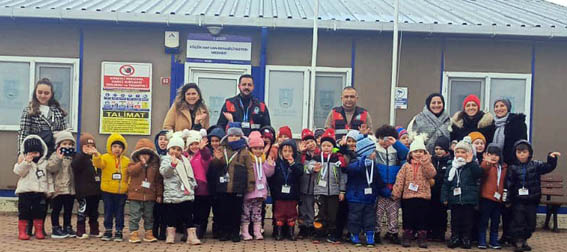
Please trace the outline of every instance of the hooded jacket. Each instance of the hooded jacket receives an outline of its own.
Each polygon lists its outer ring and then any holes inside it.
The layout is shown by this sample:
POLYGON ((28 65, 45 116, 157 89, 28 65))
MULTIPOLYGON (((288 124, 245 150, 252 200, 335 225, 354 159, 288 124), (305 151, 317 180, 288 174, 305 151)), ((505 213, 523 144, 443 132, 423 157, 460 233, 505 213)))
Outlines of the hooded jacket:
POLYGON ((159 172, 160 164, 160 158, 150 140, 143 138, 137 142, 134 152, 131 155, 131 161, 128 166, 128 173, 130 180, 128 186, 128 200, 149 201, 154 201, 163 194, 163 181, 159 172), (148 154, 150 158, 144 165, 141 161, 139 156, 142 154, 148 154), (149 182, 149 189, 147 186, 149 182))
POLYGON ((448 202, 449 205, 477 205, 479 201, 480 179, 482 175, 482 171, 478 164, 474 161, 472 161, 458 168, 455 176, 452 181, 448 181, 450 167, 447 169, 441 191, 441 202, 448 202), (461 195, 454 195, 454 188, 461 188, 461 195))
POLYGON ((267 177, 271 177, 274 173, 275 166, 269 164, 266 160, 265 155, 259 158, 255 156, 252 152, 248 152, 254 161, 254 172, 256 188, 253 192, 250 192, 245 195, 245 199, 249 199, 260 198, 267 199, 268 189, 267 177), (261 172, 261 176, 259 176, 259 172, 261 172))
POLYGON ((128 146, 125 139, 121 134, 113 133, 108 137, 106 147, 108 153, 102 154, 98 153, 93 156, 92 160, 94 167, 98 168, 102 170, 101 183, 101 190, 104 192, 116 194, 126 194, 128 190, 128 183, 129 179, 127 169, 130 159, 123 154, 127 151, 128 146), (117 141, 122 143, 124 145, 124 149, 119 157, 115 157, 111 150, 112 143, 117 141), (113 180, 113 174, 120 174, 121 179, 113 180))
MULTIPOLYGON (((71 165, 73 157, 66 156, 60 157, 56 151, 50 156, 48 160, 47 169, 52 175, 53 182, 55 191, 53 197, 56 197, 60 195, 75 195, 75 183, 74 174, 71 165)), ((70 140, 75 144, 75 139, 68 139, 70 140)), ((56 139, 55 138, 56 142, 60 142, 60 139, 56 139)), ((71 137, 71 135, 68 136, 71 137)))
POLYGON ((190 162, 185 156, 181 155, 176 165, 172 164, 172 159, 169 154, 161 158, 160 172, 164 179, 163 181, 164 185, 163 196, 163 203, 179 203, 187 201, 193 201, 195 197, 195 188, 197 185, 190 162))
POLYGON ((221 140, 221 151, 227 155, 220 159, 214 157, 209 166, 209 173, 207 177, 214 181, 215 189, 215 193, 228 193, 245 194, 249 192, 253 192, 255 189, 254 167, 252 158, 250 157, 248 148, 244 147, 239 150, 232 150, 228 145, 228 138, 226 137, 221 140), (221 183, 221 176, 225 182, 224 178, 228 177, 228 182, 221 183))
POLYGON ((167 146, 166 149, 160 149, 159 144, 159 137, 163 135, 166 136, 166 135, 168 131, 166 130, 162 130, 155 136, 154 141, 154 143, 157 154, 161 157, 161 156, 165 156, 167 153, 167 146))
POLYGON ((44 193, 47 195, 53 192, 53 189, 48 182, 51 178, 51 176, 47 170, 47 162, 46 158, 48 151, 47 145, 45 143, 38 135, 29 135, 23 139, 20 148, 23 152, 25 142, 31 139, 36 139, 40 141, 43 149, 42 155, 37 163, 24 161, 14 164, 13 172, 20 177, 18 180, 15 192, 16 196, 22 193, 27 193, 31 192, 36 193, 44 193))
POLYGON ((94 167, 92 161, 92 157, 82 151, 84 145, 88 144, 90 140, 94 145, 94 137, 88 133, 84 133, 80 138, 79 145, 79 152, 75 155, 71 164, 73 171, 75 182, 75 190, 77 198, 83 198, 89 196, 93 196, 100 195, 101 191, 100 188, 101 174, 101 170, 94 167))
POLYGON ((321 152, 318 156, 314 157, 312 161, 309 162, 308 171, 314 175, 314 195, 323 195, 328 196, 339 195, 340 192, 346 192, 347 175, 343 169, 347 167, 348 164, 341 154, 337 153, 333 153, 329 155, 321 152), (315 173, 313 169, 316 162, 321 163, 321 170, 315 173))
POLYGON ((283 159, 280 152, 280 158, 276 162, 276 166, 273 174, 268 180, 272 194, 271 194, 274 200, 299 200, 300 178, 303 174, 303 165, 299 162, 295 140, 290 139, 283 142, 279 148, 281 152, 284 146, 291 146, 293 150, 293 153, 295 160, 293 164, 291 164, 286 160, 283 159), (290 186, 290 193, 283 193, 282 189, 284 185, 290 186))

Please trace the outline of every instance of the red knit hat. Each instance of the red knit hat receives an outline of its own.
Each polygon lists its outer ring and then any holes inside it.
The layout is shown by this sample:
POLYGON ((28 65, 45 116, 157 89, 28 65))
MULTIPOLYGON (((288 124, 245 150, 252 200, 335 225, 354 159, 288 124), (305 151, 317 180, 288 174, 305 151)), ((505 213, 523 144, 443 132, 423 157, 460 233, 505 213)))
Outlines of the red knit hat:
POLYGON ((305 130, 304 128, 301 134, 301 139, 304 141, 310 139, 316 140, 315 139, 314 133, 310 130, 306 128, 305 130))
POLYGON ((323 141, 327 141, 331 142, 335 147, 336 145, 335 130, 331 128, 327 128, 321 137, 321 143, 325 142, 323 141))
POLYGON ((468 96, 464 99, 463 104, 463 109, 465 108, 467 103, 472 102, 476 103, 476 104, 480 109, 480 100, 476 95, 472 94, 468 96))
POLYGON ((284 126, 279 128, 278 137, 282 135, 284 135, 291 139, 292 138, 292 134, 291 130, 288 126, 284 126))

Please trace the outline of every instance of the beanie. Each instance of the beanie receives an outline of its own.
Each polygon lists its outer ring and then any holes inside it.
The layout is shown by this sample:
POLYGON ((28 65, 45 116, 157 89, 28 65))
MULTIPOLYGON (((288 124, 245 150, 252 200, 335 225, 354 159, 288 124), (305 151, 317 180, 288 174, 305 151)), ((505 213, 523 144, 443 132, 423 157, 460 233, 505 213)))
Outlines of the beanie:
POLYGON ((475 142, 473 141, 480 139, 486 144, 486 139, 482 133, 476 131, 474 132, 469 133, 469 137, 471 138, 471 142, 475 142))
POLYGON ((476 104, 480 109, 480 100, 476 95, 472 94, 468 96, 464 99, 463 104, 463 109, 465 108, 467 103, 472 102, 476 103, 476 104))
POLYGON ((282 126, 281 128, 280 126, 278 133, 278 137, 282 135, 284 135, 291 139, 292 138, 292 134, 291 129, 287 126, 282 126))
POLYGON ((257 147, 264 147, 264 142, 260 133, 261 132, 255 131, 254 131, 250 133, 249 138, 249 144, 248 144, 250 148, 257 147))
POLYGON ((241 123, 239 122, 232 122, 228 124, 228 128, 227 133, 226 135, 231 136, 244 136, 244 134, 241 128, 241 123))
POLYGON ((306 128, 305 130, 304 128, 301 134, 301 138, 303 141, 311 139, 315 140, 315 137, 312 131, 306 128))

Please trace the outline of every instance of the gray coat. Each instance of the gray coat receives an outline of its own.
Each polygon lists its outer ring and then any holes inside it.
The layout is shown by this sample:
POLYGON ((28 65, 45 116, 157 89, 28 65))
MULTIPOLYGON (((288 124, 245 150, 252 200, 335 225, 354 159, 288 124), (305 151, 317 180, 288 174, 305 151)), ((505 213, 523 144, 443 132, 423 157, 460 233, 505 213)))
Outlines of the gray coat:
POLYGON ((339 195, 340 192, 346 192, 347 174, 342 171, 340 167, 333 162, 325 163, 327 162, 322 163, 322 167, 321 171, 317 173, 313 171, 314 166, 317 161, 309 161, 307 169, 310 173, 313 173, 314 181, 314 187, 313 191, 314 195, 327 195, 325 196, 339 195), (328 164, 328 168, 325 176, 321 176, 323 169, 328 164), (326 186, 322 186, 318 183, 321 181, 326 181, 326 186))
POLYGON ((182 157, 174 168, 171 164, 171 156, 168 155, 162 156, 160 168, 160 172, 164 179, 163 184, 164 184, 163 203, 180 203, 186 201, 193 201, 195 197, 195 188, 197 184, 194 175, 190 162, 186 157, 182 156, 182 157), (188 190, 188 194, 186 194, 184 189, 188 190))

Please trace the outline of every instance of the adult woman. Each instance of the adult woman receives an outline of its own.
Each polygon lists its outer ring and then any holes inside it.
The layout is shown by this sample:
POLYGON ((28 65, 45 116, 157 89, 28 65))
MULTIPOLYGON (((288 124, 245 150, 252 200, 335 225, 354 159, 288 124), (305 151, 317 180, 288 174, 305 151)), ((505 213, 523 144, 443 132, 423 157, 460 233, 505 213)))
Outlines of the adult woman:
POLYGON ((472 132, 477 131, 483 134, 487 143, 491 143, 492 141, 495 129, 494 120, 492 114, 484 112, 480 110, 480 99, 475 95, 471 94, 464 99, 463 106, 463 111, 458 112, 451 118, 452 122, 450 136, 451 140, 455 140, 459 141, 472 132))
POLYGON ((512 106, 510 100, 506 98, 499 98, 494 102, 495 126, 495 134, 492 142, 498 145, 503 151, 504 162, 508 164, 512 164, 514 159, 515 154, 513 151, 513 146, 516 141, 524 139, 527 139, 527 133, 526 116, 521 113, 511 113, 512 106))
POLYGON ((36 83, 33 93, 32 99, 27 107, 23 111, 20 122, 20 128, 18 136, 18 152, 20 151, 19 148, 24 138, 31 134, 39 135, 46 143, 48 147, 48 156, 54 151, 55 143, 52 132, 64 130, 67 126, 65 120, 67 114, 61 107, 59 103, 54 96, 54 89, 50 80, 46 78, 43 78, 36 83))
POLYGON ((423 110, 412 119, 408 125, 407 130, 409 134, 412 138, 420 134, 426 134, 426 147, 428 152, 433 155, 434 153, 434 146, 437 139, 442 136, 449 138, 450 135, 449 130, 450 122, 450 117, 445 110, 445 101, 443 96, 438 93, 433 93, 427 97, 423 110))
POLYGON ((209 116, 208 109, 202 99, 201 91, 195 83, 189 83, 181 87, 178 92, 174 102, 168 112, 164 120, 163 128, 168 130, 181 131, 184 129, 200 130, 202 128, 209 129, 209 116))

